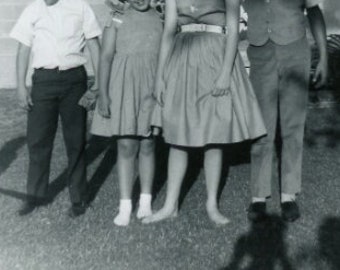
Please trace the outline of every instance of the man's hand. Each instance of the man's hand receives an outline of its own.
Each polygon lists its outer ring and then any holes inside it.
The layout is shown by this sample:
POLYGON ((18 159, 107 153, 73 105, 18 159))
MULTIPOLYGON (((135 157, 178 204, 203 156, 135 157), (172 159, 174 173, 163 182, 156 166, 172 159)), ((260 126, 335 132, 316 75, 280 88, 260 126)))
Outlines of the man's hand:
POLYGON ((316 89, 326 85, 328 76, 328 68, 327 61, 324 61, 320 60, 316 68, 315 73, 313 77, 313 83, 316 89))
POLYGON ((33 104, 31 96, 31 90, 24 86, 20 86, 22 87, 18 87, 18 94, 19 106, 23 109, 27 111, 30 111, 32 108, 34 104, 33 104))

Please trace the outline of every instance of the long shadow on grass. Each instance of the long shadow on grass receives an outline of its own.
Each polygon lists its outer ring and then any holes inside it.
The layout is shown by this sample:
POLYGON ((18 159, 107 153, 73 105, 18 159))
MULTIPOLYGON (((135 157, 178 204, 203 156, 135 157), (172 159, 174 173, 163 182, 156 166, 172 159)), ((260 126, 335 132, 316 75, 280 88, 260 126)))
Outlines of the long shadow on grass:
POLYGON ((319 245, 319 252, 322 258, 326 260, 331 266, 335 270, 340 270, 340 217, 331 217, 326 219, 325 219, 319 229, 318 235, 319 245))
POLYGON ((277 264, 282 265, 280 269, 287 270, 292 270, 294 269, 287 254, 287 248, 284 240, 287 227, 286 223, 277 215, 269 215, 266 221, 258 223, 252 223, 250 231, 245 234, 240 236, 236 243, 230 264, 221 270, 236 270, 240 269, 255 270, 272 270, 276 269, 277 264))
MULTIPOLYGON (((9 141, 5 143, 5 144, 0 150, 0 176, 10 167, 12 163, 17 157, 17 152, 25 143, 26 139, 25 135, 20 137, 16 138, 9 141)), ((26 194, 24 193, 6 189, 0 188, 0 193, 4 195, 16 198, 20 200, 25 200, 26 196, 26 194)))
POLYGON ((12 163, 17 157, 17 151, 25 144, 26 138, 25 136, 21 136, 11 140, 5 143, 3 147, 0 150, 0 176, 9 168, 12 163))
POLYGON ((323 270, 340 270, 340 217, 326 217, 322 222, 318 230, 318 246, 303 246, 299 249, 301 250, 296 256, 295 260, 300 269, 323 270))
MULTIPOLYGON (((116 151, 115 144, 112 143, 112 139, 101 137, 95 136, 91 136, 86 149, 87 167, 102 153, 106 151, 104 157, 98 167, 96 171, 88 183, 88 203, 92 202, 95 198, 100 188, 104 183, 111 171, 115 163, 116 159, 116 151)), ((51 202, 55 199, 58 194, 67 186, 67 170, 64 170, 49 186, 49 192, 48 197, 51 202)))
MULTIPOLYGON (((89 165, 102 153, 106 151, 103 159, 99 165, 96 171, 92 177, 89 181, 88 186, 88 199, 90 203, 95 199, 96 195, 110 173, 115 163, 116 153, 115 144, 113 144, 111 139, 104 138, 95 136, 92 136, 88 143, 87 150, 87 165, 89 165)), ((49 186, 48 195, 47 195, 49 203, 53 201, 56 197, 67 185, 67 170, 64 170, 49 186)), ((16 157, 15 150, 24 143, 25 139, 24 137, 20 137, 8 143, 8 146, 3 147, 1 151, 7 153, 8 157, 5 161, 4 164, 8 164, 16 157), (7 151, 12 150, 8 156, 7 151)), ((28 196, 24 193, 0 188, 0 193, 9 196, 16 198, 16 199, 25 200, 28 196)), ((1 161, 0 166, 4 165, 3 164, 1 161)), ((1 170, 4 167, 0 167, 1 170)))

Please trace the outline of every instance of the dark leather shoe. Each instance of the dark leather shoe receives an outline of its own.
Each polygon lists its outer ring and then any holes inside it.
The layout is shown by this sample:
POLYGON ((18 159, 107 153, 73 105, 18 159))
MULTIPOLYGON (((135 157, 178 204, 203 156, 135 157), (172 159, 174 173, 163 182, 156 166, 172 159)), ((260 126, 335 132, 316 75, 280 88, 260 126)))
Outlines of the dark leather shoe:
POLYGON ((294 222, 296 220, 300 217, 300 213, 299 208, 296 202, 294 201, 291 201, 287 202, 281 203, 282 216, 283 220, 290 222, 294 222))
POLYGON ((267 216, 266 211, 266 202, 253 202, 255 203, 251 203, 248 209, 248 213, 247 215, 249 220, 254 222, 258 222, 263 221, 265 220, 267 216))
POLYGON ((32 213, 38 206, 35 202, 25 202, 22 206, 18 211, 18 215, 20 216, 24 216, 32 213))
POLYGON ((88 204, 84 202, 79 202, 81 203, 73 203, 68 213, 69 217, 74 218, 75 218, 81 215, 85 214, 86 211, 88 207, 88 204))

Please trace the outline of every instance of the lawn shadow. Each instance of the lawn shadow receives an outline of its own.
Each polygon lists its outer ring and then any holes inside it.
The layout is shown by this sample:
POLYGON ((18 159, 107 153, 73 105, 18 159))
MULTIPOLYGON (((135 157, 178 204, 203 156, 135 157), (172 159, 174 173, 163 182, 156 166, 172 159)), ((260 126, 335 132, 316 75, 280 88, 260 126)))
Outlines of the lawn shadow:
POLYGON ((105 182, 109 175, 110 175, 113 168, 116 163, 117 153, 117 148, 114 140, 110 138, 99 137, 97 136, 92 136, 89 143, 87 150, 87 166, 89 166, 101 153, 105 152, 104 156, 102 160, 91 178, 88 183, 88 202, 91 203, 95 198, 101 187, 105 182))
POLYGON ((253 141, 249 140, 239 143, 229 144, 224 147, 224 153, 225 161, 226 165, 233 166, 241 165, 250 163, 250 154, 251 146, 253 141))
POLYGON ((332 268, 332 270, 340 270, 340 217, 330 217, 325 219, 319 228, 318 235, 319 251, 321 258, 328 262, 332 268))
POLYGON ((21 136, 16 138, 15 138, 5 143, 1 149, 0 150, 0 176, 6 171, 17 157, 18 155, 18 150, 22 147, 23 147, 26 141, 26 137, 25 136, 21 136))
POLYGON ((240 269, 253 270, 272 270, 277 269, 276 267, 277 263, 281 264, 281 270, 292 270, 294 269, 287 254, 287 248, 284 240, 287 227, 286 223, 277 215, 269 215, 267 219, 263 222, 256 223, 252 223, 249 232, 239 237, 235 245, 230 264, 220 270, 236 270, 240 269))
MULTIPOLYGON (((155 161, 156 159, 155 170, 155 178, 153 186, 153 200, 155 200, 163 186, 165 185, 167 177, 168 158, 169 152, 169 145, 165 143, 163 139, 158 136, 154 139, 156 140, 155 157, 156 155, 155 161)), ((134 193, 134 199, 137 200, 136 196, 138 195, 140 190, 140 186, 136 185, 135 184, 133 195, 134 193)))
POLYGON ((25 201, 27 198, 27 194, 25 193, 12 190, 1 188, 0 189, 0 193, 7 196, 23 201, 25 201))
MULTIPOLYGON (((115 163, 116 151, 115 144, 112 143, 112 139, 103 137, 95 136, 91 136, 88 142, 86 149, 86 163, 88 167, 92 162, 101 154, 106 151, 103 159, 92 177, 88 182, 88 190, 87 199, 89 203, 95 199, 96 195, 110 173, 115 163)), ((50 183, 48 193, 49 202, 53 202, 57 195, 64 190, 67 186, 67 169, 65 169, 57 178, 50 183)))
MULTIPOLYGON (((3 147, 0 150, 0 176, 8 169, 18 156, 17 153, 20 148, 23 147, 26 142, 26 138, 25 136, 22 136, 15 138, 5 143, 3 147)), ((0 193, 4 195, 12 197, 23 201, 26 200, 27 196, 25 193, 7 189, 1 188, 0 189, 0 193)))
POLYGON ((295 259, 298 269, 325 270, 340 270, 340 217, 326 217, 322 222, 318 229, 317 246, 303 246, 300 248, 300 252, 296 255, 295 259))

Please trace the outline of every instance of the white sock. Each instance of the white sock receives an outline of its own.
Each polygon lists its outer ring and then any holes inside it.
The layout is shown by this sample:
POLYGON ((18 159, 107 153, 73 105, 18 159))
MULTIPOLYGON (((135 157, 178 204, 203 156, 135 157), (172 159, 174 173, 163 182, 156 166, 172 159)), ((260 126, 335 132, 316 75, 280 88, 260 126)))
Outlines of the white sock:
POLYGON ((290 202, 295 201, 296 197, 295 194, 293 194, 281 193, 281 201, 282 203, 286 202, 290 202))
POLYGON ((132 210, 132 203, 131 199, 121 199, 120 201, 119 208, 119 212, 117 216, 115 217, 114 222, 117 226, 126 226, 128 225, 130 221, 130 217, 132 210))
POLYGON ((140 195, 139 203, 139 207, 137 213, 137 218, 141 219, 142 218, 152 215, 151 203, 152 201, 152 195, 150 194, 144 194, 146 193, 140 195))
POLYGON ((252 197, 252 203, 261 202, 266 202, 266 198, 264 197, 252 197))

